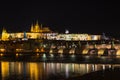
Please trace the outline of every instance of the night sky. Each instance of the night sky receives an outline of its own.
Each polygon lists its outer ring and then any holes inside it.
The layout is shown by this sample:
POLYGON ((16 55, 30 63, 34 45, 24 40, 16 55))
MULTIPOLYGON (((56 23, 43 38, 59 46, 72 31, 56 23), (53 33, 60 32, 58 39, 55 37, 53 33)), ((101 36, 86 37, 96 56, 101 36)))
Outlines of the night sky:
POLYGON ((0 33, 3 27, 5 27, 6 28, 8 32, 27 31, 31 30, 30 29, 31 24, 35 24, 35 23, 38 19, 39 23, 39 24, 43 24, 43 26, 51 27, 49 28, 53 30, 53 31, 57 31, 63 33, 67 28, 70 32, 71 33, 83 33, 98 34, 102 34, 103 32, 110 36, 120 37, 120 28, 119 30, 120 22, 120 12, 119 3, 115 2, 107 2, 100 0, 101 1, 81 0, 78 2, 67 1, 65 2, 60 2, 56 0, 57 1, 50 1, 42 2, 44 1, 36 2, 38 1, 22 2, 18 2, 16 1, 15 3, 9 2, 11 3, 7 2, 0 3, 0 33))

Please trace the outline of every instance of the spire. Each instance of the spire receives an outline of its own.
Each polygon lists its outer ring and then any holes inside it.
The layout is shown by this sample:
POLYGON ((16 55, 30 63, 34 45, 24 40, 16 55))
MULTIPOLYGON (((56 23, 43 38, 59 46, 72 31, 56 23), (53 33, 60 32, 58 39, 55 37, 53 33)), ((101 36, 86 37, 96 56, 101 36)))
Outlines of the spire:
POLYGON ((39 26, 38 19, 36 22, 36 26, 39 26))
POLYGON ((3 27, 2 33, 7 33, 6 29, 3 27))
POLYGON ((31 32, 33 32, 34 31, 34 27, 32 23, 31 28, 31 32))
POLYGON ((34 32, 39 32, 40 30, 39 23, 38 25, 38 20, 37 20, 34 28, 34 32))
POLYGON ((8 40, 9 35, 4 27, 2 31, 2 35, 1 39, 4 40, 8 40))

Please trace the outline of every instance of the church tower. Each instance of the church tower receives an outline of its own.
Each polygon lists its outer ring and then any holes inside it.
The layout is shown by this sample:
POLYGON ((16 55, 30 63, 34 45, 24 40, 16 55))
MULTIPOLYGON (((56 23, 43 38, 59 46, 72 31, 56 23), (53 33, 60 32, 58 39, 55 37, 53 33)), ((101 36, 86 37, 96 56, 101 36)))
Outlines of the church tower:
POLYGON ((31 32, 40 32, 40 27, 38 22, 38 20, 34 26, 32 23, 31 28, 31 32))
POLYGON ((6 30, 6 29, 3 28, 2 32, 2 36, 1 39, 4 40, 8 40, 9 35, 6 30))
POLYGON ((31 32, 34 32, 34 27, 32 23, 31 28, 31 32))
POLYGON ((34 28, 34 32, 39 32, 40 31, 40 27, 39 26, 38 21, 37 21, 34 28))
POLYGON ((47 33, 52 31, 47 27, 43 27, 42 23, 40 26, 37 20, 35 26, 33 23, 31 26, 31 32, 37 32, 35 33, 39 32, 37 33, 47 32, 47 33))

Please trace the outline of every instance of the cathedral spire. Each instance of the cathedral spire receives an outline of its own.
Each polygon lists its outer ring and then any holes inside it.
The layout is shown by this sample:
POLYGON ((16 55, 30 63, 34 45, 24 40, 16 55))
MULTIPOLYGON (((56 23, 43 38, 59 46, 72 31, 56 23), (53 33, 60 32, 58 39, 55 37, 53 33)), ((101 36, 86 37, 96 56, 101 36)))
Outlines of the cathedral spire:
POLYGON ((36 26, 39 26, 38 19, 36 22, 36 26))
POLYGON ((4 40, 8 40, 9 35, 4 27, 3 26, 2 35, 1 39, 4 40))
POLYGON ((39 24, 37 19, 34 29, 34 32, 39 32, 40 30, 39 24))
POLYGON ((34 32, 34 27, 32 23, 31 28, 31 32, 34 32))
POLYGON ((3 27, 2 33, 7 33, 6 29, 3 27))

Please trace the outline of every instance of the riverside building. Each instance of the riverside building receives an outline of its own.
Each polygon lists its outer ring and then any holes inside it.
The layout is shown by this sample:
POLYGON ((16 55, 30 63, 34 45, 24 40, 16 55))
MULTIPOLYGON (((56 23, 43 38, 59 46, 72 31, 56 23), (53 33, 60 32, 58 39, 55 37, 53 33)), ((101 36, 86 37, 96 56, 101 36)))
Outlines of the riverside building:
POLYGON ((48 28, 50 27, 43 27, 42 24, 40 26, 37 21, 36 24, 32 25, 34 24, 31 25, 31 30, 28 32, 23 31, 25 32, 15 32, 17 33, 11 32, 6 32, 8 31, 4 28, 3 28, 1 36, 1 40, 6 41, 10 40, 23 39, 21 40, 27 39, 25 40, 30 39, 40 39, 55 40, 67 40, 65 41, 69 40, 67 41, 73 40, 77 41, 78 40, 84 41, 93 40, 100 40, 101 39, 101 35, 93 35, 85 33, 84 35, 84 33, 82 34, 66 33, 62 33, 54 32, 53 31, 48 28))

